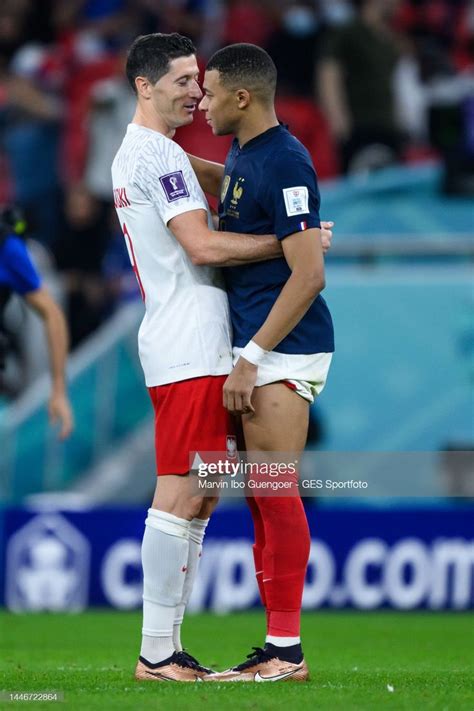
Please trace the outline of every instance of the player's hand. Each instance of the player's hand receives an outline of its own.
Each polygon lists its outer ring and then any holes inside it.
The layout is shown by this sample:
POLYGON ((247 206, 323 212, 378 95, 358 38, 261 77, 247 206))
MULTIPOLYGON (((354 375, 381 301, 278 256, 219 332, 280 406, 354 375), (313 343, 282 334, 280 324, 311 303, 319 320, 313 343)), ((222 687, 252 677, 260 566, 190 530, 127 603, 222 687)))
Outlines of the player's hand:
POLYGON ((224 384, 223 391, 223 405, 231 414, 244 414, 253 413, 254 409, 251 403, 251 396, 256 383, 258 367, 241 357, 240 357, 231 373, 228 377, 224 384))
POLYGON ((68 399, 64 393, 53 393, 50 399, 48 408, 49 418, 52 425, 53 425, 59 422, 60 426, 58 437, 62 440, 68 438, 72 431, 73 427, 73 417, 71 408, 68 399))
POLYGON ((321 239, 323 251, 324 255, 328 252, 331 247, 332 237, 333 237, 332 228, 334 226, 334 222, 330 221, 329 222, 321 221, 321 239))

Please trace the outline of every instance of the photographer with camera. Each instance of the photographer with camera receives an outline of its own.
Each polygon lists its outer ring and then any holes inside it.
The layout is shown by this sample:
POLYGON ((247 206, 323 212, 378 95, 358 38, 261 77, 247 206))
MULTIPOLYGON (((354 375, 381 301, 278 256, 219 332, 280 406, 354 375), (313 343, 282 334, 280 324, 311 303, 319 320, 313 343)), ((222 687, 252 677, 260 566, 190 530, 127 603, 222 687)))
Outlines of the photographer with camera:
POLYGON ((59 437, 66 440, 73 428, 73 417, 65 386, 65 368, 68 346, 68 334, 66 322, 61 310, 42 283, 41 278, 32 262, 24 240, 27 225, 24 217, 19 209, 12 207, 0 207, 0 371, 4 368, 8 341, 3 321, 5 308, 12 294, 18 294, 39 315, 42 320, 47 338, 52 385, 48 408, 51 423, 60 425, 59 437))

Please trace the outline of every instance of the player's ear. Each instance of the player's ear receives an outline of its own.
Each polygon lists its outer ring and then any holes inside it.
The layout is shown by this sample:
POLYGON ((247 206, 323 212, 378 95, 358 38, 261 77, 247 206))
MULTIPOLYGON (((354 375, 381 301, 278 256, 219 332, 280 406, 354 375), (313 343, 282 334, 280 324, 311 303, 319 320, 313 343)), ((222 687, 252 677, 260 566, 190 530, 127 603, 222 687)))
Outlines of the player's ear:
POLYGON ((151 85, 148 79, 144 77, 139 76, 135 78, 135 84, 137 92, 137 96, 140 96, 146 99, 149 99, 151 95, 151 85))
POLYGON ((250 103, 250 96, 249 92, 245 89, 238 89, 236 92, 237 105, 240 110, 245 109, 250 103))

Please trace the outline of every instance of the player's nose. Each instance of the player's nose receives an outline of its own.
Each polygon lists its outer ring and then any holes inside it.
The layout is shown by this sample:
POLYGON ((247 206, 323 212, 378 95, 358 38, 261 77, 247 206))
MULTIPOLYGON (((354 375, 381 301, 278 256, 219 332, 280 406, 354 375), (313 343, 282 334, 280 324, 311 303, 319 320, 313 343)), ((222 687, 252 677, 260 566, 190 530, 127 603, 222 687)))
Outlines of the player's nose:
POLYGON ((200 100, 203 96, 203 94, 199 85, 197 81, 194 81, 191 88, 190 95, 193 99, 200 100))

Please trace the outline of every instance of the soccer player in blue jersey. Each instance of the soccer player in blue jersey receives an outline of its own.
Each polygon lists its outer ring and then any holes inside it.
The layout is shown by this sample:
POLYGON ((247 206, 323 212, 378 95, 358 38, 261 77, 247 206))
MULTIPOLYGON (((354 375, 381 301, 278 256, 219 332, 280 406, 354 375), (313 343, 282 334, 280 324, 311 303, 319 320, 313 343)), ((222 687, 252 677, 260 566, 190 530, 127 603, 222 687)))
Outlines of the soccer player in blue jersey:
MULTIPOLYGON (((224 269, 233 329, 234 367, 224 386, 224 404, 230 412, 241 414, 246 449, 259 452, 302 452, 306 443, 310 405, 325 385, 334 347, 333 327, 328 307, 320 294, 325 285, 323 253, 321 242, 320 201, 316 174, 307 150, 277 119, 274 103, 277 76, 273 61, 263 49, 250 44, 237 44, 218 51, 207 64, 200 107, 215 135, 233 134, 235 138, 224 166, 193 160, 193 165, 206 191, 216 193, 220 185, 219 229, 244 234, 275 234, 282 243, 282 258, 224 269)), ((300 497, 266 497, 248 498, 255 527, 254 557, 260 594, 267 613, 266 647, 257 649, 245 662, 212 677, 217 681, 307 680, 308 674, 300 639, 300 609, 310 545, 309 529, 300 497)))
POLYGON ((16 294, 22 297, 28 305, 39 315, 43 322, 48 343, 52 386, 48 409, 51 422, 60 424, 59 437, 65 440, 70 434, 73 427, 73 419, 65 385, 65 367, 68 344, 67 326, 62 312, 42 283, 41 278, 32 262, 22 235, 26 228, 26 223, 20 211, 15 208, 4 206, 0 210, 0 372, 2 369, 4 356, 2 343, 5 339, 3 325, 3 314, 11 295, 16 294))

